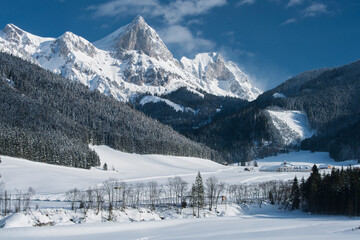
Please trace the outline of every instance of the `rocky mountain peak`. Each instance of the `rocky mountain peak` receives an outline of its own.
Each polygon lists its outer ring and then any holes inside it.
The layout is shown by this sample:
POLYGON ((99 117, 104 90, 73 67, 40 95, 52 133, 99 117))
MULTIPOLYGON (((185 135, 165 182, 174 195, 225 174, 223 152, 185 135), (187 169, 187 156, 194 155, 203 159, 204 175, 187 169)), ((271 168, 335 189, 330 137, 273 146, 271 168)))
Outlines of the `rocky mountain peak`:
POLYGON ((96 50, 94 46, 89 42, 85 39, 71 32, 67 31, 57 39, 55 41, 53 45, 51 46, 54 48, 59 47, 60 49, 60 55, 65 56, 66 56, 73 51, 79 51, 86 54, 91 57, 94 57, 96 50))
POLYGON ((13 24, 7 24, 4 29, 3 32, 8 40, 14 41, 16 42, 20 42, 22 39, 26 34, 27 33, 13 24))
POLYGON ((134 50, 141 54, 144 54, 154 58, 164 60, 164 61, 173 60, 173 56, 161 39, 154 29, 149 26, 145 21, 143 17, 137 16, 131 23, 117 30, 111 34, 104 38, 98 41, 94 42, 95 46, 101 49, 114 51, 118 57, 121 57, 125 51, 134 50))
POLYGON ((218 95, 225 95, 242 98, 250 101, 255 99, 261 92, 260 90, 251 85, 246 76, 238 67, 236 64, 230 61, 226 61, 221 54, 214 52, 209 53, 201 53, 196 55, 194 59, 189 59, 184 57, 180 60, 182 68, 191 73, 198 78, 202 80, 202 85, 209 85, 209 92, 218 95))

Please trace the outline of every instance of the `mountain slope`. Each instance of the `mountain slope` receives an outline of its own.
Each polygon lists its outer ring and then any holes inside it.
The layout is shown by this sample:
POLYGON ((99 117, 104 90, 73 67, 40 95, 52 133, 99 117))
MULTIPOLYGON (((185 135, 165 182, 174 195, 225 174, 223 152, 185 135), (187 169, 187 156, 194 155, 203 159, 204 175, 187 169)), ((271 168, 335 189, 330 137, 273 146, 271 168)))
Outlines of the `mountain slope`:
POLYGON ((163 125, 149 118, 125 104, 109 97, 104 96, 96 91, 91 91, 81 84, 63 78, 41 68, 6 54, 0 53, 0 83, 1 89, 0 100, 0 123, 1 127, 0 140, 0 154, 27 158, 32 160, 79 167, 90 167, 98 164, 98 160, 88 148, 88 143, 99 144, 105 144, 113 148, 128 152, 203 157, 209 159, 216 154, 208 148, 194 142, 180 135, 169 127, 163 125))
POLYGON ((138 16, 129 24, 123 27, 106 37, 92 44, 85 39, 68 31, 58 38, 43 38, 32 35, 9 23, 0 34, 0 51, 9 53, 37 64, 64 77, 83 83, 92 90, 98 90, 106 95, 110 95, 121 101, 128 101, 140 94, 148 93, 161 95, 169 93, 183 87, 195 90, 199 89, 207 93, 222 96, 230 96, 248 100, 252 100, 256 98, 260 91, 251 85, 246 77, 234 63, 224 61, 218 54, 214 61, 205 66, 207 74, 201 77, 193 71, 189 71, 188 66, 183 63, 194 64, 188 59, 183 59, 181 64, 173 56, 154 29, 149 26, 142 17, 138 16))
MULTIPOLYGON (((309 131, 317 133, 310 138, 306 139, 301 138, 297 140, 296 149, 302 139, 301 148, 316 151, 330 151, 335 159, 339 161, 355 158, 360 158, 360 152, 357 143, 359 138, 357 134, 358 122, 360 118, 360 67, 360 60, 353 63, 336 68, 315 70, 298 75, 275 88, 264 93, 244 108, 233 114, 212 123, 187 135, 190 137, 206 144, 214 149, 223 149, 230 160, 242 161, 274 154, 280 151, 286 151, 290 146, 286 144, 285 135, 292 136, 291 132, 283 133, 286 126, 279 127, 274 121, 274 117, 268 111, 279 111, 283 114, 289 111, 298 111, 306 116, 308 123, 302 126, 307 125, 309 131), (340 152, 339 145, 344 150, 340 152)), ((308 133, 305 137, 310 137, 308 133)))

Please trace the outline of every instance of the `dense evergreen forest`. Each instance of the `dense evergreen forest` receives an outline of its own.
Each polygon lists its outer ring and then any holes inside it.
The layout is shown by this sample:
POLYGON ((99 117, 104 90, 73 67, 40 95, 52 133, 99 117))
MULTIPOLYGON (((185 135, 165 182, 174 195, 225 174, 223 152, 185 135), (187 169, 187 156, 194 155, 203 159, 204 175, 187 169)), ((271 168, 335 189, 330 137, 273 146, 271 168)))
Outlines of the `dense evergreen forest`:
POLYGON ((128 105, 103 95, 96 91, 92 92, 82 84, 66 79, 20 59, 6 54, 0 53, 0 154, 18 157, 23 157, 31 160, 84 168, 99 165, 99 157, 88 148, 88 144, 105 144, 113 148, 124 151, 145 154, 156 154, 192 156, 218 160, 217 153, 204 145, 196 143, 177 133, 173 129, 147 117, 128 105))
POLYGON ((308 179, 300 184, 300 190, 303 210, 323 214, 335 214, 353 216, 360 216, 360 168, 335 169, 333 169, 330 173, 322 175, 319 172, 315 164, 312 173, 308 179))
POLYGON ((238 98, 217 96, 206 93, 198 89, 199 94, 192 92, 185 88, 181 88, 168 94, 158 96, 184 107, 184 111, 176 111, 175 109, 164 102, 151 102, 141 105, 140 102, 143 97, 148 95, 140 95, 133 103, 135 108, 143 112, 147 115, 159 121, 164 124, 171 126, 175 130, 183 134, 191 132, 195 129, 205 126, 211 122, 229 115, 245 107, 250 102, 238 98))

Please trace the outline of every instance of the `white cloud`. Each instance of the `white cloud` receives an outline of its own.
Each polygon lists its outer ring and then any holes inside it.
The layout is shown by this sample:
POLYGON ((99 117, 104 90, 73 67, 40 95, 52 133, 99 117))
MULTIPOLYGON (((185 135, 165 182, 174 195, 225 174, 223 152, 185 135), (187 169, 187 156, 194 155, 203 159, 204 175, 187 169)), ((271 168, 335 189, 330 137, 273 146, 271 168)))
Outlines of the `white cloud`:
POLYGON ((203 51, 209 51, 213 49, 215 45, 212 41, 199 37, 201 34, 197 36, 197 37, 193 35, 189 29, 183 26, 177 25, 171 25, 159 31, 159 33, 162 38, 167 44, 172 45, 181 46, 181 52, 187 55, 191 55, 203 51))
POLYGON ((219 7, 225 5, 227 2, 227 0, 181 0, 171 1, 167 3, 162 3, 157 0, 113 0, 104 4, 94 5, 90 6, 88 9, 94 11, 94 15, 98 17, 106 16, 113 17, 124 15, 141 15, 153 17, 162 17, 170 24, 176 24, 182 21, 185 17, 190 16, 195 16, 207 13, 211 9, 215 7, 219 7))
POLYGON ((325 14, 328 13, 327 6, 325 4, 321 3, 312 3, 312 4, 303 10, 303 15, 306 17, 314 17, 321 14, 325 14))
POLYGON ((287 7, 293 7, 299 5, 301 5, 303 2, 303 0, 290 0, 287 5, 287 7))
POLYGON ((288 19, 279 25, 286 25, 294 23, 298 22, 297 21, 295 18, 292 18, 288 19))
POLYGON ((237 6, 247 5, 251 5, 255 3, 255 0, 243 0, 239 1, 236 5, 237 6))

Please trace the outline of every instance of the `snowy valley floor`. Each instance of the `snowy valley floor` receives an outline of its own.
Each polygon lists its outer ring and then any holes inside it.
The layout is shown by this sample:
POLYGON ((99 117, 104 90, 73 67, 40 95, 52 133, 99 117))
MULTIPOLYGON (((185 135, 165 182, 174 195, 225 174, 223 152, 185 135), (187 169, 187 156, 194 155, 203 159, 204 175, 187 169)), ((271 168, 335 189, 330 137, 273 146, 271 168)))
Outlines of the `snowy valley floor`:
POLYGON ((360 218, 351 218, 336 216, 313 216, 300 212, 285 212, 272 205, 264 206, 260 209, 256 204, 249 207, 233 205, 219 206, 219 213, 205 211, 200 219, 193 219, 191 209, 184 210, 183 215, 179 216, 175 210, 165 209, 153 213, 147 209, 134 209, 128 208, 125 213, 117 212, 117 222, 102 222, 106 212, 96 215, 90 211, 87 218, 81 220, 82 216, 80 212, 75 213, 69 210, 69 202, 63 202, 66 192, 75 187, 82 190, 98 185, 111 178, 130 183, 156 181, 160 184, 165 184, 169 177, 180 176, 190 184, 194 182, 196 174, 200 171, 205 181, 211 175, 228 184, 245 184, 258 183, 273 180, 291 180, 296 176, 300 178, 309 176, 310 172, 263 172, 258 170, 262 167, 272 169, 285 161, 298 165, 306 165, 310 167, 314 164, 339 167, 346 166, 350 164, 360 166, 354 161, 336 163, 325 153, 295 152, 258 160, 259 167, 250 167, 251 171, 245 171, 245 167, 235 165, 225 166, 207 160, 196 158, 150 155, 143 155, 131 154, 116 151, 105 146, 91 146, 99 154, 102 164, 107 163, 110 171, 104 171, 98 167, 87 170, 51 165, 3 156, 0 166, 1 181, 5 182, 5 187, 10 193, 15 194, 20 190, 24 192, 31 186, 36 192, 33 199, 39 199, 40 209, 36 210, 32 205, 31 214, 16 214, 0 221, 7 226, 0 230, 0 239, 85 239, 89 240, 102 239, 327 239, 360 239, 360 218), (36 219, 46 222, 56 222, 55 226, 33 227, 36 219), (73 224, 80 221, 84 224, 73 224))

